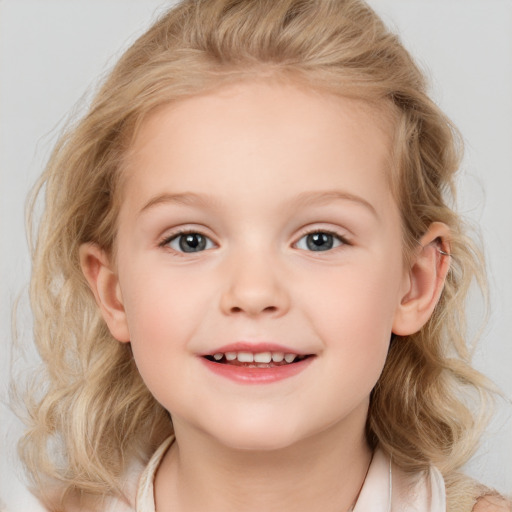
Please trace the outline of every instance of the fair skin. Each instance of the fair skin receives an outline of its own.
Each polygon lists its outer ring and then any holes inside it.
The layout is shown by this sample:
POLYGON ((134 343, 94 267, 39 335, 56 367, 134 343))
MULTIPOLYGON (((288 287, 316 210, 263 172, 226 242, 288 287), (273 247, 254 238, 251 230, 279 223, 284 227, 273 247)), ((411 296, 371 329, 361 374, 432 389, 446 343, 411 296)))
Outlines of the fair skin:
POLYGON ((512 503, 498 496, 494 496, 490 495, 481 498, 473 508, 473 512, 512 512, 512 503))
POLYGON ((257 82, 241 83, 160 108, 145 120, 129 154, 119 219, 115 262, 92 243, 81 247, 82 267, 113 336, 121 342, 130 342, 140 374, 157 400, 171 413, 177 440, 166 454, 155 478, 156 511, 308 511, 339 512, 348 509, 357 497, 372 456, 364 435, 370 393, 382 371, 392 333, 406 335, 418 331, 429 318, 441 292, 450 259, 439 256, 437 241, 449 237, 445 225, 435 222, 420 241, 410 267, 404 262, 400 216, 388 183, 390 152, 390 120, 361 102, 314 92, 297 86, 257 82), (278 355, 280 351, 300 357, 289 365, 266 363, 249 370, 246 363, 227 362, 226 351, 278 355))

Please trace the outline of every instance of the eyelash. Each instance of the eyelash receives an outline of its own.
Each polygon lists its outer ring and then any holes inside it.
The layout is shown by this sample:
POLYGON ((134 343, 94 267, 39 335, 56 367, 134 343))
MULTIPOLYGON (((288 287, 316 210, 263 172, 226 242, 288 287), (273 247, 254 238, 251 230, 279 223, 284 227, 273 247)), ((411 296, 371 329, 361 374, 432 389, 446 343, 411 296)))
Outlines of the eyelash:
MULTIPOLYGON (((324 234, 329 235, 336 239, 340 242, 340 245, 331 249, 327 251, 316 251, 319 252, 330 252, 335 249, 339 247, 352 245, 350 241, 346 237, 335 231, 326 229, 316 228, 317 229, 312 229, 304 231, 300 236, 297 241, 293 245, 298 245, 298 242, 309 235, 318 234, 324 234)), ((316 252, 314 251, 307 251, 310 252, 316 252)))
POLYGON ((167 248, 171 250, 173 255, 181 257, 188 254, 194 254, 194 252, 190 252, 188 253, 184 251, 180 251, 170 248, 172 247, 167 247, 171 242, 177 239, 182 236, 190 234, 196 234, 201 236, 206 239, 211 241, 211 238, 205 235, 198 230, 190 229, 183 229, 165 237, 159 242, 158 246, 163 248, 167 248))
MULTIPOLYGON (((184 251, 180 251, 167 247, 171 242, 182 236, 189 234, 196 234, 201 236, 212 242, 211 238, 197 230, 189 229, 191 230, 181 230, 167 236, 159 242, 158 247, 167 248, 171 249, 173 254, 181 257, 187 254, 194 254, 193 250, 188 253, 184 251)), ((293 245, 295 246, 304 238, 310 235, 317 234, 323 234, 331 236, 339 241, 340 245, 324 251, 315 251, 318 252, 329 252, 339 247, 352 245, 350 241, 344 236, 331 230, 322 229, 313 229, 302 232, 298 239, 293 245)), ((311 250, 307 252, 316 252, 311 250)), ((205 251, 196 251, 200 253, 205 251)))

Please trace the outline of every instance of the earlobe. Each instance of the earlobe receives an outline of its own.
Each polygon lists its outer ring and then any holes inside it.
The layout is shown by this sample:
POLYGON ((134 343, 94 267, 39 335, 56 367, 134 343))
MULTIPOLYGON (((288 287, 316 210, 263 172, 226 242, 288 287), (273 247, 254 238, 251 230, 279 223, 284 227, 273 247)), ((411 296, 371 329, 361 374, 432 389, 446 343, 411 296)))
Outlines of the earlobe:
POLYGON ((79 252, 81 268, 103 317, 111 333, 118 341, 125 342, 131 341, 130 339, 124 306, 118 278, 111 265, 108 257, 103 250, 93 243, 87 243, 81 245, 79 252))
POLYGON ((418 250, 414 257, 409 271, 407 288, 396 311, 393 326, 393 333, 402 336, 410 335, 420 330, 430 318, 441 295, 450 264, 449 229, 444 223, 434 222, 420 241, 418 250))

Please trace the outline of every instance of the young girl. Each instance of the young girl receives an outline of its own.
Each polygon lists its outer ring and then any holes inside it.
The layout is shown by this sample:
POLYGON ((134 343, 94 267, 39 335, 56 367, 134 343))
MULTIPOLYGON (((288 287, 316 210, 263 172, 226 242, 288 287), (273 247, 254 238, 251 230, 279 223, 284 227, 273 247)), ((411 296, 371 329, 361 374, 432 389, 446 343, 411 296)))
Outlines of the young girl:
POLYGON ((474 275, 479 276, 481 260, 449 202, 459 158, 453 126, 426 95, 423 77, 404 48, 365 4, 357 0, 187 0, 174 7, 126 52, 101 89, 87 114, 58 144, 39 186, 46 199, 36 244, 31 292, 37 345, 46 368, 39 392, 28 401, 31 422, 19 449, 41 498, 49 510, 198 511, 457 511, 508 510, 505 501, 458 472, 474 451, 482 427, 473 412, 478 395, 485 401, 487 382, 470 365, 464 334, 464 298, 474 275))

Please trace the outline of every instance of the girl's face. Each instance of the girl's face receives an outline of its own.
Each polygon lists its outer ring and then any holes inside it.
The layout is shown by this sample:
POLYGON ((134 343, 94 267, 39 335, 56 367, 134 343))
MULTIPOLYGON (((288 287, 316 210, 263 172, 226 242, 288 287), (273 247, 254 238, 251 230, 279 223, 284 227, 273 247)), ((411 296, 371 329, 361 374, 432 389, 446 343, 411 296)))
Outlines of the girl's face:
POLYGON ((388 183, 390 131, 383 116, 358 101, 325 95, 294 86, 253 82, 237 84, 161 108, 144 122, 130 154, 119 221, 117 262, 118 290, 125 330, 112 330, 120 341, 131 341, 135 361, 148 388, 173 417, 177 430, 191 428, 231 448, 272 449, 286 446, 331 429, 363 429, 371 391, 383 368, 398 308, 409 287, 408 273, 403 264, 400 217, 388 183))

